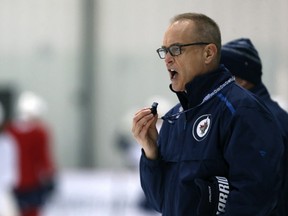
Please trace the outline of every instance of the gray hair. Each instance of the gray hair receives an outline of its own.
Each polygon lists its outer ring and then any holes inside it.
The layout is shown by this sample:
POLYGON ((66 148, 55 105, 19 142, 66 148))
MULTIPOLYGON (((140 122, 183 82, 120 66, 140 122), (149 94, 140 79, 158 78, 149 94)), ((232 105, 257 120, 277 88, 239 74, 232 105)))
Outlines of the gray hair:
POLYGON ((220 59, 221 51, 221 33, 219 27, 216 22, 207 16, 203 14, 197 13, 182 13, 184 14, 179 14, 174 17, 171 19, 171 23, 172 23, 186 19, 191 20, 196 24, 196 36, 199 41, 204 42, 210 42, 216 45, 216 46, 218 50, 219 57, 220 59))

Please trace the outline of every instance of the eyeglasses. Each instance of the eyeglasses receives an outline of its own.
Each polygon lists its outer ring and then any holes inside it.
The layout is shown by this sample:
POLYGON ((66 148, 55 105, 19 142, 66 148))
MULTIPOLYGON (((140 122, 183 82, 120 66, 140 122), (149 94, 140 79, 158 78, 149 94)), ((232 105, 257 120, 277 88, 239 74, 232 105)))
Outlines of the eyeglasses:
POLYGON ((181 54, 182 52, 182 47, 188 46, 201 45, 207 45, 211 43, 205 42, 194 42, 196 43, 182 44, 174 44, 169 47, 164 47, 164 46, 156 50, 158 54, 161 59, 165 59, 167 53, 169 52, 171 55, 172 56, 177 56, 181 54))

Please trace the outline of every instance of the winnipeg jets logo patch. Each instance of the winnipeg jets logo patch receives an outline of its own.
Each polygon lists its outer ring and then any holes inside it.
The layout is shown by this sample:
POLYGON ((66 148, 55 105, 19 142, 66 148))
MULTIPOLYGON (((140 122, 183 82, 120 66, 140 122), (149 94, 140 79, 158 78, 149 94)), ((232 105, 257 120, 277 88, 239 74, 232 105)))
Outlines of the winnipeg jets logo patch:
POLYGON ((206 114, 201 116, 194 122, 192 130, 193 137, 198 141, 202 141, 205 138, 209 131, 211 126, 211 114, 206 114))

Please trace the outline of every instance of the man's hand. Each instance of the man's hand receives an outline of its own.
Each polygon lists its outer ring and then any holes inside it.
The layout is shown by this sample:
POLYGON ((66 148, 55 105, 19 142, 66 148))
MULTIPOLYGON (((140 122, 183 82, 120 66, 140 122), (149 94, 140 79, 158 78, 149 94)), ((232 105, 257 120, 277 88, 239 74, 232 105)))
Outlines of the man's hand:
POLYGON ((132 130, 132 132, 134 136, 137 141, 142 147, 144 151, 147 158, 153 160, 153 159, 157 159, 158 155, 157 143, 158 133, 156 126, 157 118, 158 120, 158 115, 153 115, 152 111, 151 113, 151 108, 145 108, 140 110, 139 110, 135 115, 133 119, 132 130))

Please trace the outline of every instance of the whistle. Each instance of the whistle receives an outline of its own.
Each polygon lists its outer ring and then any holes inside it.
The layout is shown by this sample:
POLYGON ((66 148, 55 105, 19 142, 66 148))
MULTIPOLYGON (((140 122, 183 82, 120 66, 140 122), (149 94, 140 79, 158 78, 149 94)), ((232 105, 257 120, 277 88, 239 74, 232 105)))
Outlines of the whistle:
POLYGON ((153 115, 155 116, 157 113, 157 109, 158 103, 157 102, 153 102, 153 104, 152 104, 150 109, 153 115))

